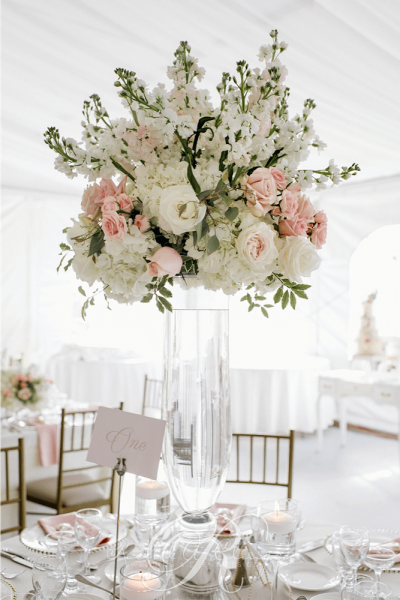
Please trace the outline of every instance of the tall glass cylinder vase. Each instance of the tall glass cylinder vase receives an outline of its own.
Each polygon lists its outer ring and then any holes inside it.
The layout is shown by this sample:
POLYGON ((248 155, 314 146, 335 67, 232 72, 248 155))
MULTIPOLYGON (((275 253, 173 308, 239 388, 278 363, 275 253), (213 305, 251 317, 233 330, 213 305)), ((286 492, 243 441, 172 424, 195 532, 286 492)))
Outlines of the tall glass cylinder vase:
POLYGON ((191 287, 197 282, 191 279, 186 281, 174 280, 173 299, 174 312, 166 314, 164 346, 163 416, 167 421, 164 445, 164 461, 169 487, 184 513, 178 524, 178 533, 171 545, 169 553, 170 568, 182 590, 221 598, 226 597, 223 590, 225 579, 218 540, 214 537, 216 526, 215 519, 208 511, 216 501, 225 482, 229 465, 231 438, 230 400, 229 385, 229 330, 228 297, 221 292, 210 292, 201 287, 191 287), (220 588, 219 594, 215 596, 215 591, 220 588))
POLYGON ((207 512, 215 502, 225 482, 230 459, 231 433, 229 379, 229 329, 228 296, 220 292, 207 291, 202 287, 192 287, 195 282, 190 277, 185 281, 178 278, 174 280, 173 297, 174 313, 167 313, 165 318, 164 349, 163 416, 167 421, 164 449, 164 461, 168 480, 172 493, 183 510, 190 515, 197 516, 207 512))

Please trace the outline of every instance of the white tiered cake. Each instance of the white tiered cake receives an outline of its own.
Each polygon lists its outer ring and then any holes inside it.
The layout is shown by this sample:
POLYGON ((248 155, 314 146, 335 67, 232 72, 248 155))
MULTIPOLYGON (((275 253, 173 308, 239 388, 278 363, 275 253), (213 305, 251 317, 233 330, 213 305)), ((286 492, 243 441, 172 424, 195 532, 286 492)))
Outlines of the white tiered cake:
POLYGON ((357 339, 358 347, 358 355, 376 355, 381 353, 383 348, 383 343, 378 335, 375 323, 375 319, 372 314, 373 303, 377 294, 376 292, 369 295, 366 301, 363 302, 364 308, 364 313, 361 320, 361 327, 359 335, 357 339))

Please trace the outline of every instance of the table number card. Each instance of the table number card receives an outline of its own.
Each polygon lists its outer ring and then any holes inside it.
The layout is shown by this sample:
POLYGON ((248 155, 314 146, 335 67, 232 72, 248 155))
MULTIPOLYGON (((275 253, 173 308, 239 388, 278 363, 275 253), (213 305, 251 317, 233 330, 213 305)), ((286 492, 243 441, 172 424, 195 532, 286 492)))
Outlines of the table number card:
POLYGON ((126 471, 156 480, 165 427, 165 421, 119 410, 103 407, 99 408, 86 461, 112 468, 116 466, 118 458, 126 458, 126 471))

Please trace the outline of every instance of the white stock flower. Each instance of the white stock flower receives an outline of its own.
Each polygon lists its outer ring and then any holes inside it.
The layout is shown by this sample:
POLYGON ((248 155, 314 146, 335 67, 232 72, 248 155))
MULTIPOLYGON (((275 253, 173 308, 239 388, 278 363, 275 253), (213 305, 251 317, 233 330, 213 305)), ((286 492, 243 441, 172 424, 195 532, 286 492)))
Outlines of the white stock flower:
POLYGON ((320 259, 314 245, 307 239, 303 237, 294 236, 292 237, 287 237, 283 246, 279 254, 278 264, 284 275, 292 281, 300 282, 303 277, 309 277, 313 271, 319 267, 320 263, 320 259))
POLYGON ((203 220, 206 213, 206 206, 200 204, 198 199, 194 191, 190 185, 182 185, 178 186, 170 186, 162 191, 160 202, 160 226, 167 231, 171 231, 176 235, 181 235, 184 233, 195 230, 198 223, 203 220))
POLYGON ((271 273, 273 264, 278 255, 278 252, 275 243, 275 239, 277 235, 274 229, 265 223, 261 222, 249 227, 241 232, 237 239, 236 244, 240 259, 248 265, 253 272, 258 272, 265 277, 271 273))

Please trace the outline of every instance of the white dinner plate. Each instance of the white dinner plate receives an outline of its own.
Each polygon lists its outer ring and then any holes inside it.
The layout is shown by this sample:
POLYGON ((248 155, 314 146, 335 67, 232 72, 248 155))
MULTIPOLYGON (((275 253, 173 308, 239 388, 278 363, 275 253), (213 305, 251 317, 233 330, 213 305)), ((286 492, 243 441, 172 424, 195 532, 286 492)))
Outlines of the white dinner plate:
POLYGON ((341 596, 340 592, 336 592, 333 591, 329 592, 315 595, 310 598, 310 600, 341 600, 341 596))
POLYGON ((68 595, 68 600, 103 600, 103 598, 97 595, 85 593, 76 593, 68 595))
MULTIPOLYGON (((45 533, 41 526, 37 522, 21 531, 20 536, 21 541, 25 546, 34 551, 44 554, 51 554, 44 543, 45 533)), ((106 543, 94 548, 91 552, 98 552, 102 550, 113 546, 116 542, 116 520, 107 518, 106 517, 102 519, 102 532, 105 534, 109 534, 110 540, 106 543)), ((119 534, 119 542, 128 536, 129 530, 123 523, 120 523, 119 534)), ((82 549, 78 547, 77 551, 82 551, 82 549)))
MULTIPOLYGON (((380 529, 369 529, 370 543, 371 545, 376 544, 374 545, 383 544, 389 542, 396 538, 400 538, 400 532, 394 530, 380 529)), ((328 553, 332 555, 332 549, 331 536, 328 536, 325 541, 324 546, 328 553)), ((389 569, 383 570, 384 572, 400 573, 400 563, 398 563, 389 569)), ((359 569, 366 571, 370 571, 370 569, 363 564, 359 569)))
POLYGON ((338 572, 330 567, 313 563, 303 563, 299 562, 288 565, 279 570, 279 576, 287 585, 301 590, 312 591, 321 591, 331 589, 340 583, 340 576, 338 572))

